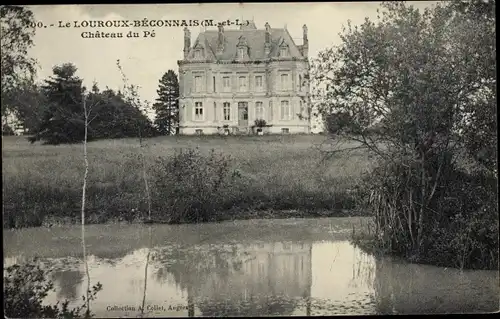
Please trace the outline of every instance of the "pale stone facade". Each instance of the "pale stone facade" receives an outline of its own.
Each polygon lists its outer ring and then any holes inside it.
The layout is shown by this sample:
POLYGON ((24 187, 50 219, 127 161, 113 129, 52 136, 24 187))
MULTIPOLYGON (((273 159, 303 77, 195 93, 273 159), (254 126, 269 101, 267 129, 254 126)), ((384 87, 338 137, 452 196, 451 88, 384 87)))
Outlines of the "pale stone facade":
MULTIPOLYGON (((311 298, 312 280, 312 242, 272 242, 270 243, 257 243, 235 244, 233 250, 238 253, 230 260, 224 260, 230 264, 239 264, 239 268, 230 267, 228 271, 224 273, 225 280, 221 280, 221 275, 214 271, 204 273, 203 280, 196 280, 195 285, 192 290, 194 299, 199 300, 205 299, 205 303, 199 304, 202 316, 217 316, 216 310, 223 311, 228 309, 217 309, 217 307, 231 305, 238 307, 238 315, 255 316, 261 314, 268 305, 271 296, 284 298, 279 302, 285 307, 276 315, 292 315, 295 309, 297 300, 311 298), (257 306, 261 306, 261 311, 257 306)), ((206 260, 206 266, 216 270, 217 265, 216 254, 212 258, 206 260)), ((307 315, 310 315, 310 306, 307 311, 307 315)))
POLYGON ((8 110, 6 110, 4 116, 2 116, 2 127, 7 126, 12 129, 13 133, 18 136, 27 133, 27 131, 24 126, 22 122, 15 113, 8 110))
POLYGON ((266 24, 266 29, 258 30, 253 22, 248 26, 242 27, 238 30, 225 30, 220 25, 218 31, 202 31, 192 47, 189 30, 185 28, 184 60, 178 61, 179 69, 180 101, 179 105, 180 127, 180 134, 190 135, 195 134, 254 133, 259 129, 255 127, 255 120, 262 119, 268 125, 260 129, 265 133, 310 133, 311 129, 310 119, 308 71, 309 72, 307 26, 303 25, 303 45, 296 45, 286 29, 275 29, 266 24))

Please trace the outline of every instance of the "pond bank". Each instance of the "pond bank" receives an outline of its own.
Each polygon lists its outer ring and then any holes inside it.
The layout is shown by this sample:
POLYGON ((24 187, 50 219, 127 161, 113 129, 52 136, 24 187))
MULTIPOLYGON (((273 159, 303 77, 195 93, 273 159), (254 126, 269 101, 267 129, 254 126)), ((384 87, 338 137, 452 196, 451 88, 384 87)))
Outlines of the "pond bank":
MULTIPOLYGON (((340 217, 367 217, 368 214, 352 210, 338 210, 334 211, 328 210, 274 210, 270 209, 268 210, 236 210, 220 213, 211 220, 207 222, 219 222, 240 220, 261 219, 263 220, 268 219, 307 218, 340 217)), ((91 214, 86 217, 86 225, 107 224, 163 224, 201 224, 205 222, 190 222, 182 223, 172 222, 167 219, 151 217, 151 221, 147 216, 147 213, 139 212, 132 212, 132 214, 128 214, 123 217, 118 218, 116 217, 108 218, 103 214, 91 214)), ((59 217, 50 216, 44 219, 43 223, 39 226, 34 227, 51 227, 57 225, 77 225, 81 223, 81 218, 59 217)), ((15 228, 22 229, 27 227, 3 227, 8 229, 15 228)))
MULTIPOLYGON (((391 250, 391 248, 383 246, 383 241, 378 240, 374 234, 370 232, 370 228, 369 226, 359 230, 358 229, 351 235, 350 242, 365 253, 380 257, 390 257, 414 264, 430 265, 440 267, 469 270, 500 270, 498 263, 482 264, 475 264, 467 266, 463 266, 455 259, 449 259, 446 255, 432 254, 425 254, 419 255, 414 253, 410 254, 407 254, 391 250)), ((490 252, 493 254, 496 252, 490 252)), ((371 223, 372 221, 367 222, 371 223)))

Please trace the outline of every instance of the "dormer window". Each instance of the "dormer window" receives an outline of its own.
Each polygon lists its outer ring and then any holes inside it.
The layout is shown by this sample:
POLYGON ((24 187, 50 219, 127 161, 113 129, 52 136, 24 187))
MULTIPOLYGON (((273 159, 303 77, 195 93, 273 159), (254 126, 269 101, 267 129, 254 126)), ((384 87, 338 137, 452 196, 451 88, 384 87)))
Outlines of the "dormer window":
POLYGON ((244 36, 240 36, 237 46, 237 58, 240 59, 244 59, 248 58, 248 45, 245 37, 244 36))
POLYGON ((244 47, 240 47, 239 49, 238 47, 238 58, 242 59, 245 58, 245 49, 244 47))
POLYGON ((203 50, 201 49, 197 49, 195 52, 195 59, 202 59, 203 57, 203 50))
POLYGON ((288 55, 288 48, 286 47, 281 47, 280 50, 280 56, 283 57, 287 57, 288 55))
POLYGON ((202 44, 197 40, 194 46, 194 59, 203 59, 204 57, 204 48, 202 44))

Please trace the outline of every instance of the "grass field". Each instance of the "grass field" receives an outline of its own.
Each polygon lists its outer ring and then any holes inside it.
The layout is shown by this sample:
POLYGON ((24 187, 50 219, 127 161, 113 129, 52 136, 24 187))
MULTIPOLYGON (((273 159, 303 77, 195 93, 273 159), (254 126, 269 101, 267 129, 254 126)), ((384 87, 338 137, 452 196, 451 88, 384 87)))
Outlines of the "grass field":
MULTIPOLYGON (((252 136, 236 137, 202 136, 198 137, 176 136, 147 139, 142 150, 146 158, 149 177, 155 174, 154 160, 161 156, 171 156, 181 149, 196 148, 203 154, 208 154, 211 150, 232 157, 232 168, 237 169, 245 183, 238 193, 228 194, 224 209, 229 211, 226 217, 245 218, 246 214, 241 212, 297 210, 302 212, 325 211, 335 214, 353 208, 353 203, 348 194, 362 173, 369 165, 368 155, 362 151, 354 151, 325 158, 325 151, 329 149, 327 136, 319 135, 288 135, 284 136, 252 136)), ((83 144, 50 146, 28 143, 25 136, 17 137, 2 137, 4 228, 7 215, 15 219, 16 227, 37 226, 53 218, 74 222, 80 218, 81 190, 84 171, 83 144)), ((132 211, 144 211, 147 206, 141 167, 136 156, 141 150, 137 139, 91 141, 88 145, 90 167, 88 183, 87 202, 89 222, 104 222, 132 211)))

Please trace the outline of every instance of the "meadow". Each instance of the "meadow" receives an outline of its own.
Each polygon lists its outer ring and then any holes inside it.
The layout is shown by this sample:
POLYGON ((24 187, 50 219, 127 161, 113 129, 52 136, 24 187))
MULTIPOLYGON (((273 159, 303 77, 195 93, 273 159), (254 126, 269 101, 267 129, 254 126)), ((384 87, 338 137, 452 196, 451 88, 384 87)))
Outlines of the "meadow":
MULTIPOLYGON (((219 213, 216 219, 232 219, 299 216, 344 216, 352 214, 355 204, 350 194, 364 171, 369 169, 370 161, 366 152, 358 150, 327 155, 327 151, 331 149, 331 142, 326 135, 281 135, 277 136, 175 136, 144 139, 142 149, 137 139, 102 140, 88 143, 89 174, 87 185, 87 223, 100 223, 119 220, 142 220, 148 209, 148 197, 145 191, 142 166, 139 154, 144 154, 148 180, 170 177, 158 174, 158 159, 172 158, 182 150, 195 149, 203 156, 208 156, 212 152, 229 156, 230 170, 238 173, 238 181, 220 190, 210 203, 219 213)), ((56 223, 74 223, 80 220, 82 185, 84 173, 83 144, 53 145, 30 144, 24 136, 2 137, 4 227, 22 227, 56 223)), ((159 192, 154 210, 170 210, 161 201, 164 196, 159 192)), ((155 193, 155 183, 149 181, 150 192, 155 193)), ((343 145, 347 148, 354 145, 343 145)))

